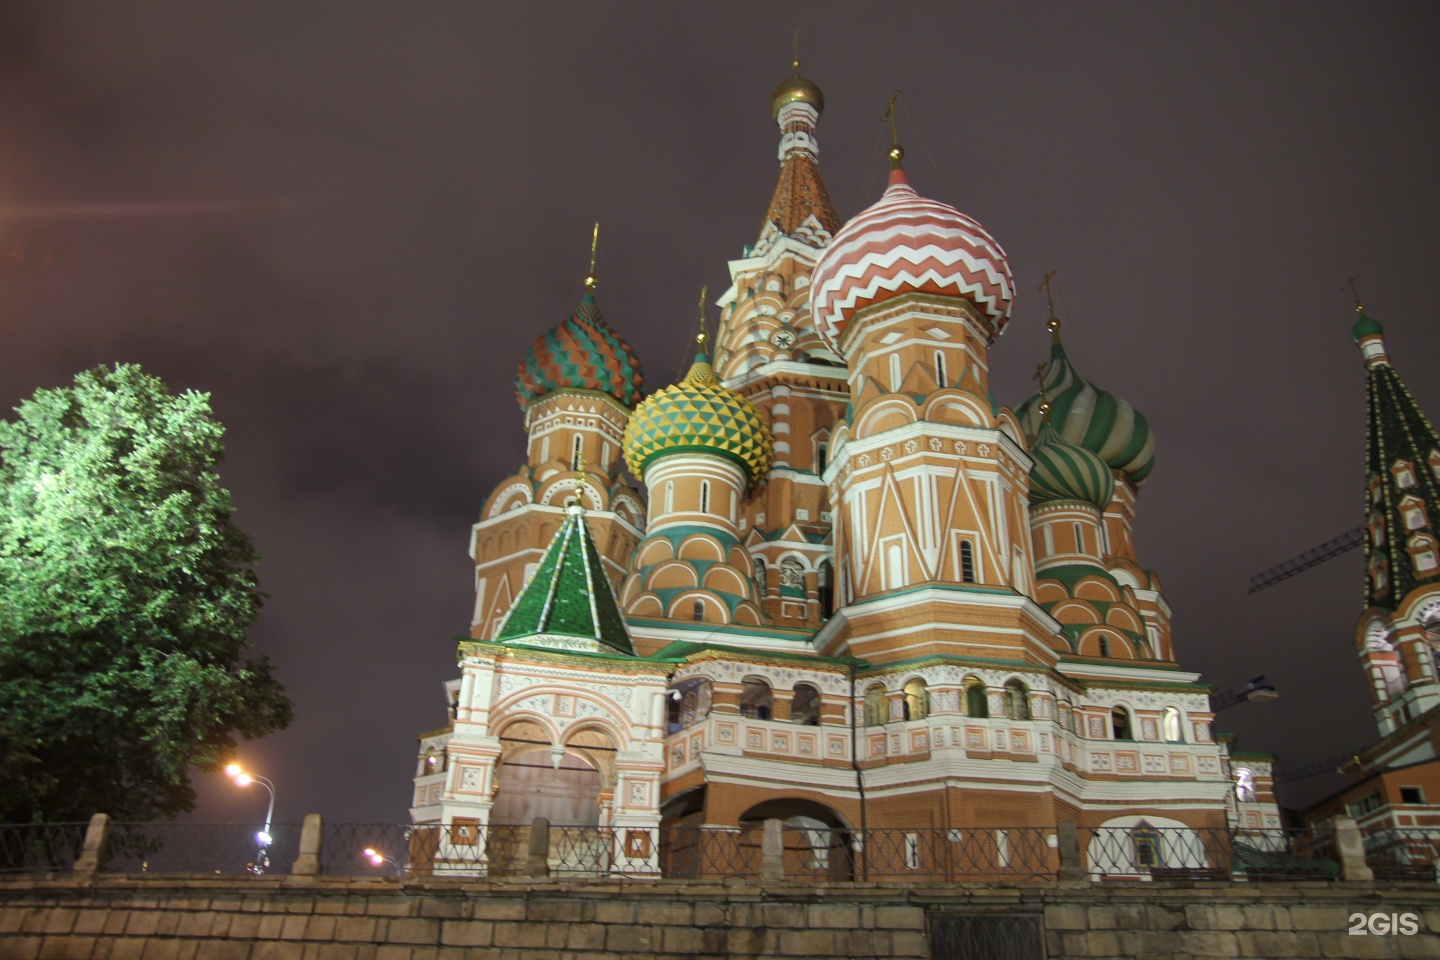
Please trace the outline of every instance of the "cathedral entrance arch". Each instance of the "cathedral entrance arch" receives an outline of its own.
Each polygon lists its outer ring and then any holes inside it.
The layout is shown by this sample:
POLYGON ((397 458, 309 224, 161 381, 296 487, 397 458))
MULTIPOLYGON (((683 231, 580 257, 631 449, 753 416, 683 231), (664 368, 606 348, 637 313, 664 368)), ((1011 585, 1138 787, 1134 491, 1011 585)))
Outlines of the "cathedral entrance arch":
POLYGON ((821 803, 803 798, 777 798, 753 805, 738 818, 744 845, 748 848, 753 847, 757 865, 764 820, 777 819, 783 822, 785 872, 787 876, 823 877, 832 880, 854 880, 854 839, 849 827, 835 810, 821 803))
POLYGON ((532 721, 518 720, 506 726, 500 736, 502 752, 497 771, 497 787, 490 821, 496 825, 527 825, 539 816, 557 825, 595 826, 599 824, 603 770, 593 756, 595 750, 555 744, 544 727, 532 721))

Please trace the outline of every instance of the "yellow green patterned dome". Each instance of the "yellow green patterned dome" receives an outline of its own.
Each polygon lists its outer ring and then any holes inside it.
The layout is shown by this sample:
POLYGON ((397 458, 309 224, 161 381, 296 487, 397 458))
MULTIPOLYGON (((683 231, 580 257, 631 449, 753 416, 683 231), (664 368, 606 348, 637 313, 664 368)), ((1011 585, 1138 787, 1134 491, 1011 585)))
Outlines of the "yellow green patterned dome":
POLYGON ((625 460, 631 471, 643 480, 644 472, 658 457, 677 452, 695 452, 723 456, 744 468, 749 483, 754 484, 766 475, 773 461, 773 439, 768 423, 742 395, 722 385, 702 348, 686 376, 677 384, 661 389, 640 403, 627 425, 623 440, 625 460))

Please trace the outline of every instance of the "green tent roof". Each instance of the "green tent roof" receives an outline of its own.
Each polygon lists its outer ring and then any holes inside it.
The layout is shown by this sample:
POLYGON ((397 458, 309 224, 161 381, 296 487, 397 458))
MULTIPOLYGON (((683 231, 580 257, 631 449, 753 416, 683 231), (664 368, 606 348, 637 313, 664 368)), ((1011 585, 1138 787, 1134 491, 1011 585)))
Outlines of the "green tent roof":
POLYGON ((573 504, 542 557, 534 575, 524 588, 498 631, 496 639, 502 642, 520 641, 539 646, 562 645, 565 638, 597 642, 625 654, 634 655, 633 647, 597 550, 586 526, 582 508, 573 504))

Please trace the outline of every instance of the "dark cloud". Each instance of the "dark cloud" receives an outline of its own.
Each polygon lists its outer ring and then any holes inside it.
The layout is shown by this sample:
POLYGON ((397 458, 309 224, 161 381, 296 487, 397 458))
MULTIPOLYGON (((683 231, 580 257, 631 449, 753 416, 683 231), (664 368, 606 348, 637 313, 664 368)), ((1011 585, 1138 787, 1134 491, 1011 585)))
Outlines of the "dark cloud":
MULTIPOLYGON (((134 359, 177 386, 209 390, 230 434, 228 474, 243 521, 267 557, 260 573, 271 598, 254 640, 276 658, 298 704, 295 728, 245 751, 279 783, 281 814, 381 820, 404 816, 414 734, 443 723, 440 683, 455 671, 451 635, 467 631, 472 602, 465 541, 484 495, 522 457, 523 437, 510 381, 527 343, 575 307, 593 221, 601 221, 601 310, 638 349, 654 389, 683 367, 699 286, 724 289, 727 260, 755 239, 774 178, 776 133, 766 107, 799 26, 806 73, 825 89, 821 165, 844 217, 875 199, 883 182, 884 102, 897 85, 912 182, 979 218, 1009 251, 1021 292, 1013 325, 992 351, 992 384, 1002 402, 1018 403, 1046 349, 1039 278, 1055 267, 1067 342, 1078 369, 1146 413, 1158 437, 1157 467, 1140 499, 1137 538, 1143 562, 1159 570, 1174 609, 1181 661, 1224 687, 1264 671, 1281 685, 1282 700, 1222 715, 1245 743, 1301 764, 1349 748, 1372 731, 1351 638, 1362 585, 1355 553, 1262 594, 1245 595, 1248 575, 1359 524, 1363 441, 1363 375, 1341 282, 1356 271, 1400 371, 1425 407, 1440 415, 1440 392, 1428 372, 1440 341, 1430 302, 1440 246, 1439 14, 1432 5, 870 4, 160 5, 0 4, 0 403, 9 404, 97 363, 134 359)), ((253 799, 208 782, 199 816, 243 816, 253 799)))

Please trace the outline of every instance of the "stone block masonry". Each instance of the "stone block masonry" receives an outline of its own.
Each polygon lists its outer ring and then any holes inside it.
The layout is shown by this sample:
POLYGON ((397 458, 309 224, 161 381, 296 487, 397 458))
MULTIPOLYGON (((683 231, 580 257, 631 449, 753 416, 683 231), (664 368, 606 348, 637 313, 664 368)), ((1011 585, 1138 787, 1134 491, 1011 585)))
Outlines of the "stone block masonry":
POLYGON ((1049 960, 1112 958, 1440 958, 1440 885, 1375 882, 1234 883, 1226 881, 972 883, 943 885, 758 883, 742 881, 512 880, 295 877, 147 877, 99 876, 0 879, 0 960, 563 960, 707 960, 711 958, 930 958, 932 928, 942 916, 1037 918, 1049 960), (1417 931, 1414 935, 1353 935, 1355 915, 1415 914, 1417 931))

